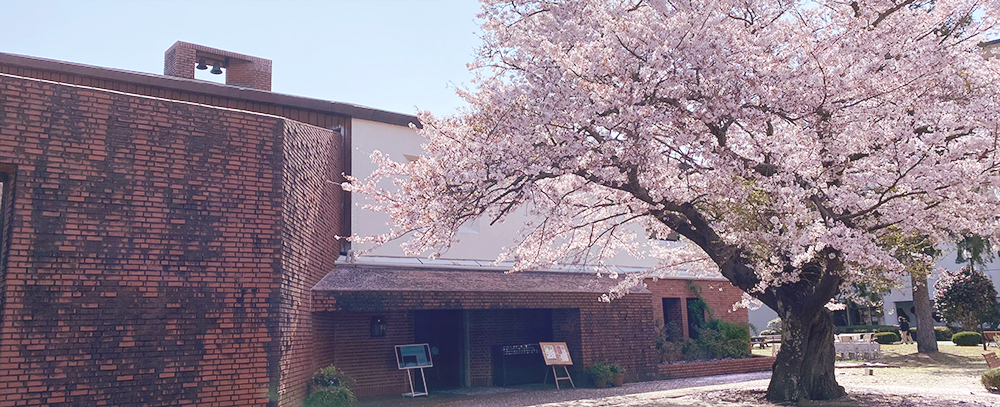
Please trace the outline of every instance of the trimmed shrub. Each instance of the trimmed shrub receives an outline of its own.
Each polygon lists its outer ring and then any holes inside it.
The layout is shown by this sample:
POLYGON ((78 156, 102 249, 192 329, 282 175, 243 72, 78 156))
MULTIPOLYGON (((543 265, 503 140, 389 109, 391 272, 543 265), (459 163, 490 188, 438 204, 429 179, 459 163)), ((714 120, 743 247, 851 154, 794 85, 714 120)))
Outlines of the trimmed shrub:
POLYGON ((353 406, 356 400, 352 390, 355 382, 341 370, 332 365, 324 368, 315 373, 309 382, 308 391, 308 395, 303 406, 308 407, 348 407, 353 406))
POLYGON ((313 390, 312 394, 308 397, 304 403, 305 407, 349 407, 354 405, 356 399, 353 393, 349 388, 342 386, 329 386, 313 390))
POLYGON ((950 328, 946 327, 934 327, 935 337, 937 341, 947 341, 952 339, 953 332, 950 328))
POLYGON ((973 346, 978 345, 982 343, 982 336, 977 332, 966 331, 955 333, 952 337, 952 341, 958 346, 973 346))
POLYGON ((894 332, 879 332, 873 335, 876 342, 880 344, 890 344, 901 340, 900 336, 894 332))
POLYGON ((1000 391, 1000 368, 995 368, 985 372, 981 375, 981 379, 982 383, 987 390, 991 392, 996 392, 1000 391))

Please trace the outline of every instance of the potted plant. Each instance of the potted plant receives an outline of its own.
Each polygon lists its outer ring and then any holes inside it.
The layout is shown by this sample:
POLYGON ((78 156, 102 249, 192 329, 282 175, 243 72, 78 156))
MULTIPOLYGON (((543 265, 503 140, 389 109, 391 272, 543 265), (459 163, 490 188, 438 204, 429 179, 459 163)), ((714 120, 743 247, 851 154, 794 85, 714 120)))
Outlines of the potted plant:
POLYGON ((612 380, 614 374, 611 369, 611 364, 604 362, 596 362, 587 369, 587 372, 594 381, 595 387, 600 388, 605 388, 609 380, 612 380))
POLYGON ((615 387, 622 387, 624 380, 624 376, 625 371, 619 364, 615 363, 609 363, 610 369, 613 375, 611 379, 612 385, 615 387))

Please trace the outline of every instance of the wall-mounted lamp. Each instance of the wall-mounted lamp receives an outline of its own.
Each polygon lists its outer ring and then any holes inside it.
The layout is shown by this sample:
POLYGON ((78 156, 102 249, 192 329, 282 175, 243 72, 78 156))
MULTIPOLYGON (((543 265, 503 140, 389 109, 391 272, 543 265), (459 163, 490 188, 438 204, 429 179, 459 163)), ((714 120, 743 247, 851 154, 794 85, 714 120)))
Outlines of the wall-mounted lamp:
POLYGON ((383 316, 375 316, 371 318, 370 329, 370 336, 374 338, 385 337, 387 330, 387 322, 383 316))

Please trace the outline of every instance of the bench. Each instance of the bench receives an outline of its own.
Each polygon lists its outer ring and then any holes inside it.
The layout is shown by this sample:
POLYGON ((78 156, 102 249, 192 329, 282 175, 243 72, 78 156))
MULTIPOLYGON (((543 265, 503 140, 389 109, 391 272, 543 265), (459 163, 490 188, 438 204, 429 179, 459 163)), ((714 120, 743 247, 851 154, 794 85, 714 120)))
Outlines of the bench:
POLYGON ((781 343, 781 335, 762 335, 751 337, 751 345, 756 344, 761 348, 765 348, 770 344, 781 343))
POLYGON ((992 369, 1000 367, 1000 360, 994 351, 982 354, 986 361, 989 369, 992 369))
POLYGON ((1000 331, 984 331, 984 342, 989 346, 993 346, 1000 347, 997 341, 999 339, 998 336, 1000 336, 1000 331))

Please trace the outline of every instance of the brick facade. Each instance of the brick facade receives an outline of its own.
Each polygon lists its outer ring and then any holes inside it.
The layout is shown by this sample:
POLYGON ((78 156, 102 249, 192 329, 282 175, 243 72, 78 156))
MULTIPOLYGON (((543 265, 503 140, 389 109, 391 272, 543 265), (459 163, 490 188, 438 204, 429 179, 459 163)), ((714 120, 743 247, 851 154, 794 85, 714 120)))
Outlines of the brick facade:
POLYGON ((645 282, 648 290, 653 294, 652 304, 655 321, 660 324, 664 323, 663 298, 679 299, 678 307, 673 310, 668 310, 668 317, 680 317, 680 327, 685 338, 690 336, 687 323, 688 319, 686 303, 687 299, 696 297, 689 286, 688 280, 701 290, 702 296, 709 307, 714 317, 733 323, 748 323, 748 311, 744 308, 734 310, 733 305, 739 303, 744 292, 725 280, 696 280, 666 279, 646 279, 645 282))
POLYGON ((631 294, 610 304, 598 302, 595 293, 558 293, 436 292, 314 292, 313 309, 322 312, 324 338, 316 341, 326 343, 321 359, 323 364, 335 364, 357 379, 359 395, 390 394, 404 390, 405 378, 396 368, 392 345, 412 342, 414 330, 412 312, 416 310, 453 309, 469 310, 470 354, 471 385, 492 385, 492 346, 515 344, 528 340, 516 326, 525 322, 517 316, 525 310, 552 309, 552 340, 568 342, 574 363, 571 372, 575 377, 583 378, 583 368, 599 361, 617 362, 627 370, 627 381, 650 380, 657 376, 658 355, 655 349, 653 316, 649 305, 652 300, 648 293, 631 294), (391 315, 389 335, 393 340, 368 338, 368 320, 377 313, 391 315))
POLYGON ((414 319, 412 310, 389 310, 366 312, 316 312, 315 317, 316 322, 315 341, 317 347, 316 358, 319 366, 335 365, 344 371, 357 382, 356 395, 360 397, 387 394, 399 394, 409 391, 405 374, 397 368, 394 351, 394 345, 412 343, 414 338, 413 327, 414 319), (386 318, 388 328, 386 336, 382 338, 370 338, 369 333, 369 324, 372 316, 380 315, 386 318))
POLYGON ((661 379, 673 379, 719 375, 771 371, 776 357, 752 357, 754 358, 698 362, 694 362, 667 364, 660 365, 658 369, 661 379))
POLYGON ((342 222, 340 218, 343 194, 338 186, 329 181, 340 181, 342 140, 339 134, 301 123, 284 121, 282 188, 283 192, 281 269, 282 279, 280 287, 281 305, 281 317, 279 322, 281 358, 279 364, 280 372, 271 376, 272 380, 278 378, 281 405, 298 407, 305 395, 307 380, 318 368, 313 359, 313 340, 310 289, 332 268, 340 248, 336 235, 342 222))
MULTIPOLYGON (((115 405, 265 405, 277 398, 280 371, 290 382, 310 373, 313 367, 304 352, 309 323, 307 290, 329 266, 330 226, 339 221, 339 200, 325 200, 338 210, 316 210, 313 194, 329 195, 323 186, 337 161, 309 167, 313 154, 339 155, 335 134, 275 117, 10 76, 0 74, 0 163, 15 168, 9 254, 4 274, 3 326, 0 335, 0 405, 60 404, 115 405), (290 164, 303 170, 284 178, 286 149, 290 164), (304 248, 295 240, 312 239, 304 248)), ((303 386, 296 384, 280 390, 285 406, 302 397, 303 386)))

